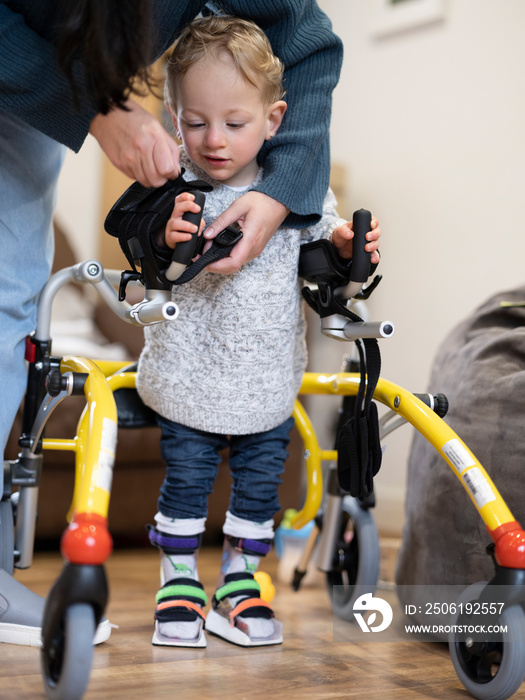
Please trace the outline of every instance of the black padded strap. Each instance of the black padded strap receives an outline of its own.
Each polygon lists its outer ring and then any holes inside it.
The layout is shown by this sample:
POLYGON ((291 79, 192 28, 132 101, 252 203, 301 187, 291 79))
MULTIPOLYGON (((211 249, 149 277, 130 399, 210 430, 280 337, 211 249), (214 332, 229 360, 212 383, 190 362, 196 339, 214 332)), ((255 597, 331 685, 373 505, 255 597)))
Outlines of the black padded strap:
MULTIPOLYGON (((373 491, 373 478, 377 473, 381 465, 382 454, 379 436, 379 426, 377 408, 372 399, 380 375, 381 363, 379 345, 376 338, 364 338, 356 341, 360 359, 361 378, 355 406, 355 412, 339 429, 336 441, 336 448, 338 452, 338 478, 341 488, 357 498, 368 497, 373 491)), ((320 282, 316 291, 306 287, 302 291, 304 299, 322 318, 335 314, 339 314, 354 322, 362 322, 361 318, 349 309, 343 301, 334 294, 331 284, 320 282)))
MULTIPOLYGON (((106 218, 104 226, 108 233, 118 238, 121 247, 132 269, 132 275, 143 281, 145 277, 153 280, 152 287, 158 283, 163 288, 184 284, 192 279, 206 266, 229 255, 236 244, 242 237, 242 232, 234 225, 227 227, 214 238, 208 250, 188 266, 176 281, 167 280, 164 273, 171 263, 173 251, 158 244, 156 239, 159 232, 163 230, 172 212, 174 199, 182 192, 199 190, 208 193, 213 187, 202 180, 185 181, 183 177, 184 169, 181 174, 176 180, 169 181, 159 188, 145 188, 137 182, 133 183, 113 206, 106 218), (137 267, 138 260, 143 268, 139 271, 137 267)), ((205 241, 202 237, 200 242, 202 247, 205 241)))
POLYGON ((212 186, 201 180, 186 181, 183 176, 184 168, 175 180, 170 180, 158 188, 146 188, 136 181, 128 188, 112 207, 105 220, 104 227, 109 234, 118 238, 121 247, 133 271, 137 273, 137 260, 146 260, 158 278, 166 283, 163 272, 171 260, 172 251, 161 249, 155 242, 156 233, 163 230, 173 210, 174 199, 183 192, 199 190, 206 193, 212 190, 212 186))

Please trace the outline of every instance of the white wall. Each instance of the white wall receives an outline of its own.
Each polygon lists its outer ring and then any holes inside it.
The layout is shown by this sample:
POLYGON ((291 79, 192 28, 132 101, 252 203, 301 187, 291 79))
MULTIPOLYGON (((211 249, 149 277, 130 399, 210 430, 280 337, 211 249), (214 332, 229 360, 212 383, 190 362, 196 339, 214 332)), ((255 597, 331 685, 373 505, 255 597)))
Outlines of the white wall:
MULTIPOLYGON (((364 9, 375 0, 319 0, 345 45, 345 58, 341 81, 335 92, 332 137, 333 156, 348 168, 350 210, 366 206, 378 216, 383 230, 381 271, 385 278, 369 304, 373 318, 393 320, 397 328, 394 338, 382 342, 384 376, 412 390, 425 392, 435 350, 450 328, 492 293, 522 284, 525 242, 520 232, 525 215, 525 137, 525 92, 523 88, 525 4, 522 0, 447 0, 446 21, 377 40, 371 34, 364 9)), ((89 138, 79 156, 69 155, 61 180, 58 214, 74 234, 77 248, 83 257, 96 256, 95 219, 97 212, 100 175, 99 151, 93 140, 89 138)), ((406 469, 411 433, 407 426, 389 439, 384 464, 376 483, 378 502, 375 515, 380 527, 398 535, 402 527, 406 469)), ((343 345, 324 339, 314 355, 315 369, 338 370, 343 345)))
MULTIPOLYGON (((383 231, 381 271, 385 278, 370 303, 373 318, 393 320, 397 329, 394 338, 381 342, 384 376, 414 391, 425 391, 435 350, 450 328, 494 292, 518 286, 524 281, 523 260, 525 241, 521 231, 525 217, 525 93, 523 89, 525 5, 521 0, 447 0, 445 21, 380 39, 372 37, 364 7, 373 0, 318 0, 346 47, 341 81, 335 92, 331 139, 334 156, 348 168, 349 196, 351 208, 367 207, 377 215, 383 231)), ((380 526, 399 533, 402 524, 406 469, 411 429, 405 427, 389 440, 383 467, 377 479, 378 505, 376 516, 380 526)))

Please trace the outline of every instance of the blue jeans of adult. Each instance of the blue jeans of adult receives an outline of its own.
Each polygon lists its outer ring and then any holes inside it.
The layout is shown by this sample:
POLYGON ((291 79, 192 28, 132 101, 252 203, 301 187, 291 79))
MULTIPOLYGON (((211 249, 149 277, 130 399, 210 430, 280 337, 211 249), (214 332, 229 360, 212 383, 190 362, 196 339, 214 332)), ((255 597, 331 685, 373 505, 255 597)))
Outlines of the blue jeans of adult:
MULTIPOLYGON (((17 411, 23 396, 26 380, 26 371, 24 361, 25 337, 34 330, 36 321, 36 307, 38 296, 50 273, 54 251, 52 217, 56 199, 56 187, 66 148, 12 116, 0 110, 0 233, 1 247, 0 270, 0 318, 1 340, 0 349, 0 445, 3 453, 17 411)), ((0 483, 3 476, 0 471, 0 483)))
POLYGON ((158 421, 161 428, 161 453, 166 465, 166 476, 161 488, 158 504, 160 513, 171 518, 201 518, 207 516, 208 498, 213 489, 221 459, 219 452, 229 447, 229 466, 233 481, 229 506, 230 513, 240 518, 259 523, 269 521, 279 509, 278 490, 288 453, 289 435, 294 422, 292 417, 272 430, 253 434, 228 436, 200 431, 159 417, 158 421))

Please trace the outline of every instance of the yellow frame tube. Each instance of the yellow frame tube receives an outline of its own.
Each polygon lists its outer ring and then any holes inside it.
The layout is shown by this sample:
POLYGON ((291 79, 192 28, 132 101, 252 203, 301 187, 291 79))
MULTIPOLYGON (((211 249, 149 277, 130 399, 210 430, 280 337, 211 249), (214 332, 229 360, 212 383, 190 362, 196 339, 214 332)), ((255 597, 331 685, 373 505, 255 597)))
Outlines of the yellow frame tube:
MULTIPOLYGON (((124 374, 122 370, 135 363, 116 361, 98 361, 96 360, 91 362, 101 371, 106 379, 115 373, 119 376, 123 373, 123 378, 114 383, 115 389, 120 388, 119 383, 122 382, 122 388, 134 388, 136 373, 130 372, 124 374)), ((43 439, 43 449, 48 450, 67 451, 76 452, 83 449, 79 444, 79 439, 77 435, 75 438, 67 439, 47 437, 43 439)), ((80 361, 85 361, 85 358, 73 357, 63 359, 68 361, 68 365, 71 360, 80 361)), ((66 365, 62 365, 64 373, 67 370, 66 365)))
MULTIPOLYGON (((97 366, 103 373, 105 377, 109 377, 112 375, 117 374, 121 372, 127 367, 133 366, 136 363, 129 361, 124 361, 126 362, 118 361, 96 360, 94 361, 97 366)), ((136 376, 137 373, 131 372, 132 376, 136 376)))
POLYGON ((79 420, 75 451, 76 455, 75 485, 70 517, 77 513, 94 513, 107 519, 115 455, 117 434, 117 412, 113 394, 102 371, 93 361, 78 357, 65 357, 61 362, 61 369, 63 373, 68 371, 86 373, 87 377, 84 388, 87 404, 79 420))
POLYGON ((302 509, 294 517, 291 523, 294 529, 299 529, 307 524, 316 516, 321 505, 322 495, 322 476, 321 463, 323 459, 323 454, 318 442, 313 426, 310 419, 301 403, 297 399, 295 403, 293 415, 296 427, 303 441, 305 450, 305 463, 307 475, 307 495, 302 509))
MULTIPOLYGON (((489 531, 493 532, 503 525, 514 523, 515 519, 487 473, 479 461, 466 445, 451 428, 420 400, 410 392, 391 382, 380 378, 374 393, 374 398, 403 417, 429 441, 448 464, 465 489, 489 531)), ((356 395, 359 387, 360 375, 353 373, 341 373, 328 375, 313 373, 305 373, 299 394, 356 395)), ((304 521, 303 513, 310 514, 312 505, 318 498, 317 487, 310 487, 309 481, 304 507, 297 515, 294 523, 304 521)), ((320 469, 320 465, 315 465, 313 469, 320 469)))
MULTIPOLYGON (((60 440, 44 439, 44 449, 75 450, 77 467, 72 511, 93 512, 106 517, 109 505, 110 477, 114 458, 117 418, 113 392, 120 388, 135 388, 136 372, 124 370, 134 364, 129 362, 95 361, 70 357, 62 359, 61 371, 88 372, 85 390, 87 406, 79 421, 78 434, 74 440, 60 440), (104 459, 111 468, 99 464, 99 454, 104 455, 104 459), (114 430, 114 441, 108 437, 114 430)), ((410 392, 380 377, 373 398, 404 418, 429 441, 448 464, 466 491, 490 533, 516 521, 483 466, 457 434, 427 406, 410 392)), ((304 506, 291 522, 294 528, 303 527, 315 517, 321 504, 322 494, 322 461, 338 459, 336 450, 322 450, 309 417, 300 402, 296 401, 293 413, 297 428, 305 445, 307 480, 307 491, 304 506)), ((346 396, 357 395, 361 375, 354 373, 325 374, 306 372, 303 379, 299 394, 346 396)))

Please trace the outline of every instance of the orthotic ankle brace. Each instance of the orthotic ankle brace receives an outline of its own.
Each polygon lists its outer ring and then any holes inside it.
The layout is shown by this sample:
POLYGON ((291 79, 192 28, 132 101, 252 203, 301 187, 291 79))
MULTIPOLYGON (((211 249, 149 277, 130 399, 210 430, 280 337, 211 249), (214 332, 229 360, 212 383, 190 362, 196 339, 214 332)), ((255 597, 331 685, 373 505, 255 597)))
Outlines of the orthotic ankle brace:
POLYGON ((272 543, 272 539, 257 539, 243 538, 226 535, 226 538, 230 545, 236 550, 248 555, 263 557, 271 550, 272 543))
POLYGON ((154 546, 162 550, 164 554, 171 555, 179 554, 190 555, 200 548, 202 541, 202 533, 186 536, 177 536, 162 532, 153 526, 147 526, 150 543, 154 546))

